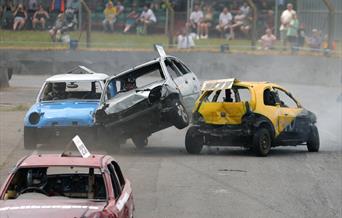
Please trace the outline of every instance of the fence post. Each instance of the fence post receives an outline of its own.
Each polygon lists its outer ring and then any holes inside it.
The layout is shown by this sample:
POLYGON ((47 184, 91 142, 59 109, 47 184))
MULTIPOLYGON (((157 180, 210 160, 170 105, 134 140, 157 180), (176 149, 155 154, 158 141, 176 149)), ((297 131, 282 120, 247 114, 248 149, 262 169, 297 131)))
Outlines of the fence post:
POLYGON ((171 1, 167 1, 167 8, 169 17, 168 34, 168 43, 170 48, 173 47, 173 41, 174 25, 174 10, 171 3, 169 2, 171 1))
POLYGON ((90 48, 91 44, 91 12, 89 8, 85 2, 83 1, 85 0, 80 0, 81 6, 82 4, 82 9, 84 9, 85 10, 81 10, 85 12, 86 18, 86 47, 89 48, 90 48))
POLYGON ((328 47, 331 51, 333 47, 334 32, 335 22, 335 8, 331 1, 332 0, 323 0, 324 4, 325 4, 329 11, 328 22, 329 22, 328 37, 328 47))
POLYGON ((257 37, 257 32, 256 28, 257 20, 257 9, 255 5, 252 0, 245 0, 246 2, 252 10, 253 15, 252 18, 252 24, 251 41, 252 49, 255 49, 256 45, 257 37))

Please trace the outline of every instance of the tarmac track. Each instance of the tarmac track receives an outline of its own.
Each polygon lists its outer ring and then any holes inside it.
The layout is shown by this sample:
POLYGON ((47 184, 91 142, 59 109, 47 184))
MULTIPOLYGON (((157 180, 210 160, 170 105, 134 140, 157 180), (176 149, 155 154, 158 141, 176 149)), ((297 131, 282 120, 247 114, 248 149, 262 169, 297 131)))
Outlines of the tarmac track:
MULTIPOLYGON (((137 151, 129 139, 117 154, 110 149, 92 151, 98 153, 109 153, 117 159, 125 173, 132 180, 136 207, 135 217, 157 218, 162 217, 342 217, 342 174, 341 103, 335 102, 341 91, 341 87, 312 86, 293 84, 282 84, 287 88, 301 101, 302 105, 316 113, 321 139, 321 150, 317 153, 309 153, 305 146, 295 147, 281 147, 273 149, 267 158, 255 157, 253 153, 242 148, 213 148, 204 150, 201 155, 188 155, 184 148, 184 138, 186 130, 179 130, 171 128, 152 135, 149 140, 149 145, 144 151, 137 151)), ((10 105, 32 104, 42 82, 47 76, 15 76, 11 82, 11 88, 0 92, 0 184, 4 181, 7 173, 19 158, 30 153, 41 153, 62 152, 60 147, 51 147, 44 145, 33 151, 23 150, 23 129, 22 122, 25 111, 15 108, 8 111, 10 105)))

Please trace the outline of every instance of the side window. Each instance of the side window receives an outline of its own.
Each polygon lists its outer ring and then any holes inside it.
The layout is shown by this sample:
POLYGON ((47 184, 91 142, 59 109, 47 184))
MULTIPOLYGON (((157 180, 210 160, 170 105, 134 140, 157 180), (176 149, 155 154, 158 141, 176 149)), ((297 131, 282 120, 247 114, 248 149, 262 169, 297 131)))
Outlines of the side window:
POLYGON ((114 166, 111 164, 107 165, 107 166, 110 173, 111 180, 114 193, 114 195, 115 199, 119 198, 121 194, 122 189, 120 185, 119 180, 115 172, 114 166))
POLYGON ((263 97, 264 105, 271 106, 276 106, 276 99, 274 93, 275 92, 272 92, 270 88, 268 88, 264 90, 263 97))
POLYGON ((238 97, 236 101, 238 102, 242 101, 243 102, 249 102, 251 100, 251 96, 250 91, 248 88, 242 87, 240 87, 236 89, 237 93, 237 97, 238 97))
POLYGON ((275 88, 275 90, 278 95, 280 102, 279 102, 281 107, 296 108, 298 108, 298 106, 294 99, 288 95, 285 91, 281 90, 282 89, 275 88))
POLYGON ((223 91, 222 89, 217 99, 217 102, 227 102, 225 103, 232 102, 237 102, 238 96, 236 92, 236 90, 232 89, 224 89, 223 91))
POLYGON ((125 184, 125 180, 123 176, 122 172, 119 165, 114 161, 111 162, 111 163, 114 167, 115 172, 118 178, 121 188, 123 189, 123 188, 125 184))
POLYGON ((189 68, 179 61, 175 60, 174 62, 177 67, 181 72, 182 74, 186 74, 191 72, 189 68))
POLYGON ((177 78, 177 77, 181 76, 181 72, 180 74, 179 70, 174 63, 174 62, 168 59, 165 62, 165 64, 167 68, 167 70, 172 78, 173 79, 177 78))

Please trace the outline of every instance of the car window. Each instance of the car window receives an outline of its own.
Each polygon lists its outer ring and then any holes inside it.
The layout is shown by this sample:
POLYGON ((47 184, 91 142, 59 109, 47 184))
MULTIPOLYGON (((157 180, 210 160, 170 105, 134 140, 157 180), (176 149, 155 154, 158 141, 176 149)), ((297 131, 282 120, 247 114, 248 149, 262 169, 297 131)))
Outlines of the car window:
POLYGON ((233 86, 234 90, 238 93, 236 102, 243 101, 241 102, 246 102, 251 100, 251 96, 250 91, 248 88, 244 87, 239 87, 233 86))
POLYGON ((112 164, 110 164, 107 166, 110 173, 111 180, 114 193, 114 196, 117 200, 121 194, 122 189, 117 175, 116 175, 114 167, 112 164))
POLYGON ((281 107, 296 108, 298 108, 298 106, 295 100, 284 91, 278 88, 274 88, 274 89, 278 96, 280 102, 279 102, 281 107))
POLYGON ((276 106, 276 98, 273 91, 269 88, 266 88, 264 91, 263 95, 263 99, 264 105, 271 106, 276 106))
POLYGON ((125 180, 123 176, 122 172, 119 165, 114 161, 111 162, 111 163, 114 167, 115 172, 117 176, 121 186, 123 188, 125 184, 125 180))
POLYGON ((44 87, 40 100, 44 101, 65 100, 72 99, 83 100, 100 99, 102 91, 102 87, 99 81, 73 81, 69 82, 48 82, 44 87))
POLYGON ((8 199, 25 198, 26 193, 38 193, 37 198, 55 197, 59 197, 83 199, 91 199, 106 200, 107 196, 107 192, 104 183, 103 176, 99 168, 78 167, 63 166, 59 167, 47 167, 25 168, 18 169, 15 173, 7 189, 5 198, 8 199))
POLYGON ((183 75, 191 72, 189 68, 179 61, 178 60, 174 60, 174 62, 177 67, 181 72, 183 75))
POLYGON ((167 70, 172 79, 174 79, 182 75, 179 70, 174 63, 174 62, 169 59, 167 59, 166 61, 165 59, 165 64, 167 68, 167 70))

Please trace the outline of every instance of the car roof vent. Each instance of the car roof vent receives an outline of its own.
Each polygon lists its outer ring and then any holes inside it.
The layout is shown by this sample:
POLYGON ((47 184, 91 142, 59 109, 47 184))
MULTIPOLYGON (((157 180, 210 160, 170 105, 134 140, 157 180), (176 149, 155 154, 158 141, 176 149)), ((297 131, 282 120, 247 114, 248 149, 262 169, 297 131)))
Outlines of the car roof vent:
POLYGON ((94 74, 96 73, 92 70, 84 66, 82 66, 80 65, 68 71, 67 74, 94 74))

